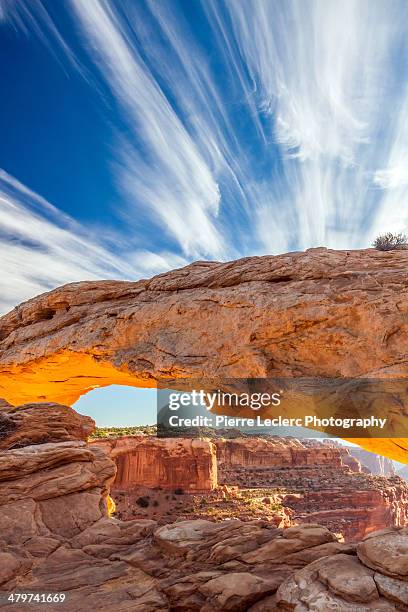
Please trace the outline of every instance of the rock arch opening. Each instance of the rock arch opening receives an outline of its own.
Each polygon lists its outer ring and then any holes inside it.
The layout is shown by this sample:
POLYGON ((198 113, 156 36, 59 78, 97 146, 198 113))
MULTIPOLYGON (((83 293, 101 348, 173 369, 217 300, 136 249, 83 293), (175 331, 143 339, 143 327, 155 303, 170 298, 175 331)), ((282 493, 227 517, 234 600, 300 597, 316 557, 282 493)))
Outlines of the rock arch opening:
POLYGON ((83 395, 71 406, 79 413, 94 419, 97 428, 108 435, 110 429, 125 436, 132 428, 155 425, 157 420, 157 404, 156 389, 150 388, 143 388, 120 385, 110 385, 103 387, 96 387, 83 395))
MULTIPOLYGON (((339 251, 313 249, 302 253, 249 258, 227 263, 197 262, 182 269, 137 282, 105 281, 75 283, 59 288, 28 301, 0 319, 0 395, 14 405, 48 401, 71 405, 92 389, 113 384, 154 388, 159 378, 195 379, 213 377, 252 378, 317 376, 324 377, 350 377, 407 378, 406 344, 408 337, 405 321, 407 311, 406 282, 407 252, 339 251)), ((359 440, 359 445, 408 463, 408 442, 406 438, 359 440)))

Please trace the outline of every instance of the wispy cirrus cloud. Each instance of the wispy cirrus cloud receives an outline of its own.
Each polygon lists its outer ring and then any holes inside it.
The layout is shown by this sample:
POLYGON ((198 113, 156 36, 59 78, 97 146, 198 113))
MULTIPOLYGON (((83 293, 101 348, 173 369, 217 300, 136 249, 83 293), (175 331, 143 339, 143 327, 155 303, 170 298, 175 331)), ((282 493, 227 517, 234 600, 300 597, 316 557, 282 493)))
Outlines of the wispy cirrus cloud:
POLYGON ((399 0, 359 0, 340 3, 335 0, 197 0, 192 3, 177 3, 172 0, 142 0, 134 3, 117 0, 71 0, 64 6, 75 27, 75 45, 71 45, 41 2, 0 2, 0 18, 29 35, 32 30, 49 48, 68 58, 70 69, 79 70, 92 88, 100 77, 122 119, 116 122, 107 119, 112 135, 111 176, 119 195, 113 215, 123 224, 117 244, 89 236, 81 226, 42 205, 38 211, 21 184, 4 210, 2 240, 11 293, 28 295, 30 291, 80 277, 134 277, 176 266, 196 258, 227 259, 252 254, 275 253, 321 245, 337 248, 367 247, 379 231, 406 231, 408 222, 408 123, 407 4, 399 0), (18 266, 33 249, 33 267, 18 275, 18 266), (10 242, 10 236, 25 215, 24 235, 10 242), (81 48, 81 65, 71 49, 81 48), (40 283, 33 269, 42 270, 40 283), (53 260, 47 273, 44 261, 53 260), (57 234, 62 251, 55 248, 57 234), (12 245, 7 260, 6 245, 12 245))
POLYGON ((52 54, 59 63, 62 68, 64 68, 64 59, 70 66, 81 74, 83 78, 87 79, 87 72, 78 60, 76 56, 64 39, 49 13, 41 0, 29 0, 29 2, 22 0, 0 0, 0 23, 5 22, 12 26, 15 30, 22 33, 28 37, 35 35, 52 54))
POLYGON ((0 315, 20 302, 64 283, 85 280, 94 280, 106 278, 122 278, 133 280, 186 264, 185 260, 170 253, 154 253, 144 250, 116 254, 86 228, 77 223, 4 171, 0 169, 0 258, 1 264, 0 287, 0 315))
MULTIPOLYGON (((388 135, 384 108, 406 95, 397 86, 403 68, 394 60, 404 46, 405 30, 400 17, 407 12, 399 2, 351 2, 341 5, 331 0, 272 2, 268 0, 202 3, 223 66, 217 73, 195 38, 192 25, 167 2, 148 1, 120 11, 110 2, 74 0, 75 9, 88 42, 92 41, 92 55, 125 109, 136 138, 143 139, 144 150, 130 142, 120 147, 118 180, 129 200, 139 206, 142 201, 151 220, 172 236, 187 257, 226 258, 265 250, 267 244, 281 249, 302 248, 323 244, 343 249, 369 245, 389 204, 379 188, 401 179, 402 161, 393 163, 397 135, 388 135), (229 76, 235 105, 244 110, 249 127, 242 133, 231 110, 231 102, 220 80, 221 71, 229 76), (257 163, 259 156, 265 165, 264 173, 258 173, 257 163), (273 167, 272 159, 280 156, 280 168, 273 167), (394 138, 394 154, 387 145, 394 138)), ((406 226, 406 215, 401 215, 399 226, 406 226)), ((396 129, 406 118, 403 110, 396 129)))
MULTIPOLYGON (((284 158, 283 173, 287 176, 289 196, 285 198, 285 207, 290 207, 297 218, 297 243, 302 248, 312 245, 323 244, 343 248, 362 247, 370 243, 373 233, 378 230, 384 204, 376 186, 397 179, 401 182, 401 158, 387 169, 377 170, 387 157, 389 120, 388 110, 407 94, 397 86, 405 67, 395 59, 402 53, 406 55, 404 18, 406 7, 398 2, 351 2, 340 4, 331 0, 272 2, 265 0, 247 2, 239 1, 222 3, 212 2, 207 5, 208 15, 232 72, 238 76, 247 97, 263 118, 263 133, 266 141, 272 137, 280 146, 284 158)), ((401 130, 407 116, 403 109, 396 121, 392 156, 401 155, 401 130)), ((400 228, 407 225, 407 210, 400 218, 400 228)))
POLYGON ((193 140, 140 56, 130 41, 131 33, 112 4, 102 3, 97 0, 73 0, 73 5, 90 47, 91 54, 99 66, 113 92, 129 115, 129 123, 142 144, 142 151, 134 148, 131 156, 123 156, 123 167, 132 169, 130 176, 125 175, 124 181, 137 193, 139 205, 148 205, 151 213, 164 229, 181 244, 185 254, 195 257, 200 253, 222 257, 224 250, 221 230, 215 224, 220 202, 219 188, 210 168, 193 140))

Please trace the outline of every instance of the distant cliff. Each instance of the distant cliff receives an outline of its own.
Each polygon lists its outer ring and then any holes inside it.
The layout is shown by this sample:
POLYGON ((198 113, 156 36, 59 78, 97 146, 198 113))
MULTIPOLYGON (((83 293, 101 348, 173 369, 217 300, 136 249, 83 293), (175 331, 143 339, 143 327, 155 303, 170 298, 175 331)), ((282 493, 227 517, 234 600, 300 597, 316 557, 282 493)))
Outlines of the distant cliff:
POLYGON ((407 482, 408 480, 408 466, 404 466, 401 470, 398 471, 398 475, 402 478, 404 478, 407 482))
POLYGON ((363 449, 354 447, 350 447, 349 452, 352 456, 359 460, 362 465, 369 469, 370 473, 385 476, 391 476, 396 474, 396 472, 393 461, 390 459, 374 453, 369 452, 363 449))
POLYGON ((115 489, 131 489, 139 486, 152 487, 161 487, 167 489, 179 488, 190 492, 197 491, 209 491, 217 487, 217 469, 216 452, 214 444, 210 440, 172 438, 168 439, 159 439, 153 436, 130 436, 126 437, 92 441, 91 446, 103 449, 117 465, 117 474, 113 485, 115 489))

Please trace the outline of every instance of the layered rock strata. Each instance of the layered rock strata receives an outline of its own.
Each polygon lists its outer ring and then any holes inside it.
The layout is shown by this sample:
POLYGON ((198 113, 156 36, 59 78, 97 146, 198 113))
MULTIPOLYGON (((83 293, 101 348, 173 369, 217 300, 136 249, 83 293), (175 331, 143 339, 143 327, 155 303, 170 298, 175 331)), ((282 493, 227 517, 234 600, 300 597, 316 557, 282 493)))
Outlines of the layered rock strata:
MULTIPOLYGON (((298 377, 407 378, 406 357, 408 297, 406 283, 408 251, 381 252, 370 249, 358 251, 335 251, 322 248, 276 256, 254 257, 227 263, 197 262, 182 269, 137 282, 96 281, 70 284, 28 301, 3 317, 0 322, 0 395, 15 404, 37 401, 72 403, 82 394, 97 386, 121 384, 149 387, 162 378, 180 379, 298 377)), ((368 449, 407 463, 408 442, 402 437, 398 439, 360 439, 358 443, 368 449)), ((404 419, 401 398, 397 398, 391 407, 395 418, 404 419)))
POLYGON ((315 521, 326 526, 333 531, 342 534, 347 541, 358 541, 371 532, 390 526, 408 526, 408 485, 399 477, 381 478, 371 478, 363 474, 339 474, 337 472, 303 475, 303 481, 285 485, 298 493, 285 495, 282 500, 283 504, 294 511, 293 520, 300 523, 315 521))
POLYGON ((90 417, 80 415, 68 406, 51 403, 27 404, 15 407, 4 400, 0 400, 0 450, 5 450, 18 448, 33 444, 79 440, 86 441, 88 437, 95 429, 95 422, 90 417))
MULTIPOLYGON (((0 451, 0 606, 2 610, 20 612, 27 610, 27 604, 13 603, 7 598, 9 593, 65 593, 65 603, 46 604, 46 609, 72 611, 84 610, 153 612, 157 610, 187 612, 237 611, 258 612, 262 610, 319 609, 319 602, 335 603, 338 610, 406 610, 408 578, 408 529, 393 529, 374 534, 357 546, 342 543, 325 527, 311 524, 282 529, 261 520, 244 523, 236 519, 219 523, 203 520, 182 521, 160 527, 152 520, 119 521, 108 517, 108 491, 115 474, 115 464, 98 445, 90 445, 81 440, 56 441, 22 446, 21 439, 19 447, 0 451)), ((29 609, 44 610, 45 604, 34 600, 29 609)))
MULTIPOLYGON (((184 512, 179 500, 174 504, 163 503, 162 495, 146 492, 146 487, 190 493, 214 490, 217 485, 236 486, 243 490, 252 490, 251 496, 260 498, 273 496, 274 502, 291 511, 291 520, 298 523, 319 522, 349 541, 358 541, 370 532, 389 526, 404 526, 408 524, 408 485, 400 478, 375 477, 362 472, 359 462, 349 455, 348 449, 333 444, 284 438, 244 438, 203 440, 195 439, 160 439, 144 436, 128 436, 96 441, 92 444, 105 450, 116 463, 117 475, 112 486, 114 494, 118 494, 118 510, 122 516, 132 516, 132 506, 139 497, 148 496, 151 503, 159 501, 162 513, 167 509, 169 517, 177 515, 177 506, 181 516, 184 512)), ((237 516, 245 513, 245 500, 238 495, 231 495, 230 511, 237 516)), ((146 514, 160 516, 159 508, 146 514)))
MULTIPOLYGON (((261 521, 242 523, 238 520, 216 523, 203 520, 183 521, 158 528, 154 521, 142 520, 123 522, 99 515, 89 503, 87 488, 77 492, 79 503, 72 504, 70 498, 53 498, 53 505, 41 507, 41 515, 35 514, 21 498, 18 518, 33 526, 31 530, 26 526, 23 534, 14 516, 6 515, 1 536, 2 542, 0 588, 3 592, 65 592, 66 603, 47 608, 74 611, 91 609, 147 612, 177 610, 188 612, 284 610, 295 609, 298 601, 310 603, 306 609, 330 609, 316 606, 316 602, 336 602, 339 610, 347 610, 351 602, 355 602, 353 610, 403 610, 407 595, 407 573, 408 537, 407 530, 393 531, 373 536, 374 545, 363 544, 357 557, 353 546, 341 543, 324 527, 309 524, 281 530, 261 521), (313 594, 300 592, 305 584, 304 574, 313 588, 313 594), (374 583, 367 586, 368 578, 374 576, 374 583), (83 506, 89 508, 85 517, 83 506)), ((9 604, 3 597, 1 609, 23 611, 25 605, 9 604)), ((34 604, 29 609, 44 609, 43 604, 34 604)), ((4 451, 6 456, 20 451, 4 451)), ((65 446, 73 443, 60 443, 53 446, 65 446)))
POLYGON ((165 489, 180 489, 191 492, 198 491, 210 491, 217 486, 217 467, 216 450, 214 444, 210 440, 170 438, 171 439, 159 439, 154 437, 138 436, 127 436, 123 438, 92 442, 92 446, 103 448, 115 462, 117 467, 117 473, 114 484, 114 489, 131 490, 138 486, 151 487, 161 487, 165 489))
POLYGON ((294 511, 293 520, 300 523, 317 522, 344 536, 347 541, 358 541, 370 532, 390 526, 408 526, 408 487, 406 482, 398 477, 375 477, 361 471, 360 463, 351 459, 347 448, 318 442, 279 439, 262 439, 240 438, 231 440, 216 440, 219 484, 236 485, 242 488, 270 488, 282 491, 281 503, 294 511))
POLYGON ((334 468, 342 466, 342 456, 337 448, 330 448, 325 445, 316 443, 312 446, 307 446, 297 439, 280 437, 263 438, 259 437, 245 437, 232 439, 215 439, 214 442, 217 448, 217 459, 220 470, 231 470, 235 468, 264 468, 271 470, 275 467, 290 467, 322 465, 329 465, 334 468))

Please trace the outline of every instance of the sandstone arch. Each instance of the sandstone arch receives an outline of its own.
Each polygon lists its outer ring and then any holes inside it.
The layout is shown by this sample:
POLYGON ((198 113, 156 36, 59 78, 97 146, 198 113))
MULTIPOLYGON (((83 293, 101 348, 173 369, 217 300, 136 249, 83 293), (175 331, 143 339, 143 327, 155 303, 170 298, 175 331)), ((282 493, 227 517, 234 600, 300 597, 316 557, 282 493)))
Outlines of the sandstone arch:
MULTIPOLYGON (((120 384, 146 387, 155 386, 157 378, 305 376, 408 377, 408 332, 407 251, 381 252, 373 250, 337 251, 321 248, 277 256, 251 257, 228 263, 196 262, 184 268, 138 282, 104 281, 72 283, 25 302, 0 319, 0 396, 14 404, 36 401, 49 401, 71 404, 82 394, 97 386, 120 384)), ((408 463, 408 439, 359 441, 362 445, 408 463)))

